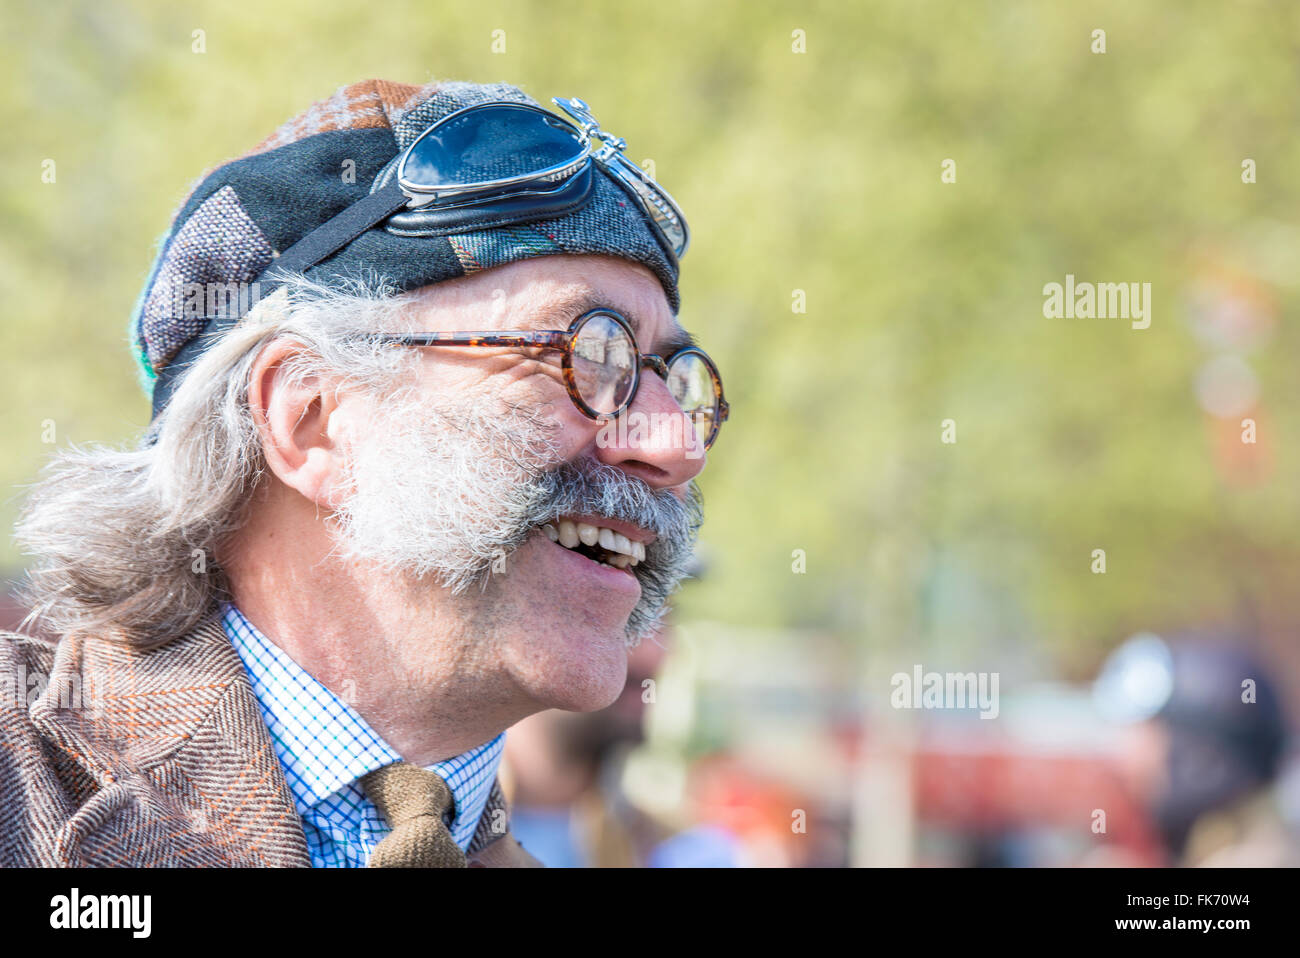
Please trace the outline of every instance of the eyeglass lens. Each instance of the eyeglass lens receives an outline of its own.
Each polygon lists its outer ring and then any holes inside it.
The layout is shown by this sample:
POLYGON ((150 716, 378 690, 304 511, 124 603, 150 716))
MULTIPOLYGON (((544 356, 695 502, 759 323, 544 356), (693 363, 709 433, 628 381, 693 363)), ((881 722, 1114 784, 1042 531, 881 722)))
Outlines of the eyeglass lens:
MULTIPOLYGON (((638 356, 634 339, 624 326, 611 317, 596 313, 582 325, 573 341, 572 364, 574 379, 579 395, 592 410, 603 415, 614 415, 628 403, 635 380, 638 356)), ((705 359, 698 353, 687 351, 678 354, 668 366, 667 385, 671 395, 694 425, 699 443, 705 446, 713 436, 717 414, 717 395, 713 373, 705 359)))
POLYGON ((707 446, 713 437, 717 412, 717 402, 713 374, 705 360, 698 353, 684 352, 673 359, 668 366, 667 386, 672 396, 694 425, 700 446, 707 446))
POLYGON ((636 377, 637 353, 635 343, 628 331, 612 317, 597 314, 586 321, 574 338, 572 363, 574 378, 579 394, 591 409, 603 415, 614 414, 628 402, 636 377))

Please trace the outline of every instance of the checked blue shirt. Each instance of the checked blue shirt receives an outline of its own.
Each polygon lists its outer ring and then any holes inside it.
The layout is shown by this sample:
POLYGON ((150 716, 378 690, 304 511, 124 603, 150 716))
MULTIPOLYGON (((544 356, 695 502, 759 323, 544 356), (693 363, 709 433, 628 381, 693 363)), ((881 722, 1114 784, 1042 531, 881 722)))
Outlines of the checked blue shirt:
MULTIPOLYGON (((365 794, 357 780, 369 772, 402 759, 347 703, 333 694, 251 624, 232 603, 222 607, 223 626, 247 672, 299 813, 313 867, 364 867, 376 844, 391 831, 378 810, 365 794)), ((468 848, 486 804, 503 753, 505 732, 491 741, 452 758, 426 767, 445 779, 454 797, 454 817, 450 825, 451 836, 463 850, 468 848)))

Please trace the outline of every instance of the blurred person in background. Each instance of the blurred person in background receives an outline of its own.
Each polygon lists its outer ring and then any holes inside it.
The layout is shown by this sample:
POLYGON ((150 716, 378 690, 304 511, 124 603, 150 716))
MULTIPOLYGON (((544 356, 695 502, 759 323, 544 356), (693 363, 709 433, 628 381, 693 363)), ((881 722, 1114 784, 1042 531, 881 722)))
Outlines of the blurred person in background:
POLYGON ((646 704, 643 682, 655 679, 671 643, 671 628, 665 628, 659 636, 651 637, 629 651, 627 681, 617 700, 606 709, 589 713, 548 710, 525 719, 509 730, 502 775, 512 803, 512 828, 518 838, 546 865, 556 867, 643 867, 652 849, 673 831, 669 825, 638 808, 623 792, 621 778, 627 753, 643 742, 646 704))
POLYGON ((844 865, 844 836, 830 828, 825 808, 766 771, 756 770, 723 749, 690 762, 681 806, 670 819, 644 810, 622 787, 627 754, 643 742, 643 680, 653 677, 668 649, 643 654, 644 644, 630 654, 628 687, 615 705, 604 711, 584 714, 550 711, 528 718, 510 730, 502 776, 512 802, 511 826, 518 838, 547 866, 588 867, 714 868, 836 866, 844 865), (808 826, 792 830, 792 813, 798 810, 808 826))
MULTIPOLYGON (((555 867, 672 867, 682 865, 732 867, 738 864, 736 840, 721 828, 669 822, 643 809, 624 791, 623 774, 629 753, 645 741, 648 704, 654 700, 650 690, 674 644, 675 630, 670 615, 659 632, 629 650, 627 681, 617 700, 605 710, 583 713, 550 710, 533 715, 512 728, 508 736, 502 776, 512 804, 512 830, 543 863, 555 867)), ((704 565, 697 556, 691 563, 688 581, 701 578, 704 565)))
POLYGON ((1237 636, 1192 634, 1163 639, 1146 633, 1128 641, 1108 657, 1094 686, 1094 697, 1104 716, 1125 726, 1120 759, 1131 788, 1142 799, 1163 841, 1169 863, 1187 865, 1300 866, 1300 796, 1297 792, 1295 762, 1287 763, 1288 726, 1274 683, 1268 679, 1266 667, 1237 636))

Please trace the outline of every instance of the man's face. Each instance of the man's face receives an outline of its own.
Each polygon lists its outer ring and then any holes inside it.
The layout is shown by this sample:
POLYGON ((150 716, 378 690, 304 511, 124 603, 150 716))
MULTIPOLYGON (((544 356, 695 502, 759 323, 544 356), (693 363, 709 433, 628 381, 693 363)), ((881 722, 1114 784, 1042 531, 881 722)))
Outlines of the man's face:
MULTIPOLYGON (((641 416, 647 428, 622 432, 606 429, 577 410, 565 389, 558 351, 424 346, 412 384, 393 400, 341 402, 350 453, 336 525, 342 550, 394 580, 394 594, 452 620, 470 639, 478 667, 497 667, 540 706, 589 711, 611 703, 625 684, 628 643, 653 632, 667 595, 683 575, 700 516, 693 481, 705 462, 663 380, 647 369, 627 416, 641 416), (542 531, 568 521, 608 529, 644 546, 645 558, 627 569, 595 560, 592 549, 565 548, 542 531)), ((575 318, 595 306, 615 309, 631 322, 642 352, 661 352, 683 336, 657 278, 640 265, 604 256, 552 256, 523 261, 415 292, 407 297, 415 331, 566 329, 575 318)), ((423 649, 402 649, 403 659, 418 676, 423 649)))

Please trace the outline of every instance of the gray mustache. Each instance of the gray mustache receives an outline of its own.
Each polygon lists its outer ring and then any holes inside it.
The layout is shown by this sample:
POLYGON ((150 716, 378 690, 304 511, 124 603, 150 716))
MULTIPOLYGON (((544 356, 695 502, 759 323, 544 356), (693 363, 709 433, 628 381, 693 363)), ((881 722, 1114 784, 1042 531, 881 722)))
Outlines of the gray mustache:
POLYGON ((689 482, 685 499, 666 489, 655 489, 645 482, 605 463, 582 461, 561 464, 546 471, 533 482, 532 506, 520 542, 536 527, 566 514, 586 513, 629 522, 653 533, 656 538, 646 548, 646 559, 632 569, 641 584, 642 596, 628 623, 627 634, 636 641, 653 632, 665 611, 668 600, 687 573, 703 519, 703 499, 697 483, 689 482))
POLYGON ((545 472, 538 481, 538 523, 553 520, 566 513, 584 512, 633 523, 654 533, 657 540, 693 544, 702 520, 702 498, 695 482, 689 484, 687 498, 683 500, 669 490, 655 490, 644 481, 628 475, 618 468, 601 463, 566 463, 545 472))

